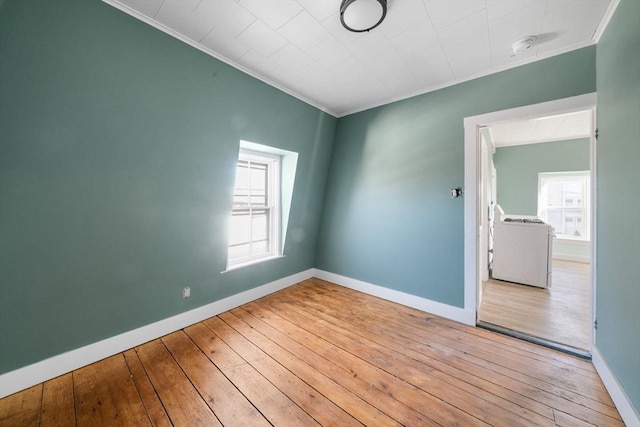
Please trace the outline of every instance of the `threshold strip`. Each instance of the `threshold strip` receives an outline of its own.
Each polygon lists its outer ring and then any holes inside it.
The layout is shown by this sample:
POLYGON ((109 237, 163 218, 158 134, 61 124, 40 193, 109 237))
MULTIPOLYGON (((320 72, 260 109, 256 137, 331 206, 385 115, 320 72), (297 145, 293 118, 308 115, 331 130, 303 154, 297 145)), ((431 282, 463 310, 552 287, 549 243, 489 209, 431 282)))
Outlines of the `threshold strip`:
POLYGON ((524 333, 482 321, 478 321, 476 325, 478 327, 522 340, 556 350, 590 361, 592 357, 591 353, 586 350, 548 340, 524 333))

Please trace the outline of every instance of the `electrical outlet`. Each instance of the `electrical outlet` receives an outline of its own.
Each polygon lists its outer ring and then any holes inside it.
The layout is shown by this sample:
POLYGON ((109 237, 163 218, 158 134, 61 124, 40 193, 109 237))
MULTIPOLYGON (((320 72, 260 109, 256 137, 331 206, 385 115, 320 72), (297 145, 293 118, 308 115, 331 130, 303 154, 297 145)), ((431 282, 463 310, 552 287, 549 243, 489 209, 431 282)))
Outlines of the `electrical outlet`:
POLYGON ((185 287, 184 289, 183 287, 182 296, 183 298, 187 298, 190 297, 190 287, 185 287))

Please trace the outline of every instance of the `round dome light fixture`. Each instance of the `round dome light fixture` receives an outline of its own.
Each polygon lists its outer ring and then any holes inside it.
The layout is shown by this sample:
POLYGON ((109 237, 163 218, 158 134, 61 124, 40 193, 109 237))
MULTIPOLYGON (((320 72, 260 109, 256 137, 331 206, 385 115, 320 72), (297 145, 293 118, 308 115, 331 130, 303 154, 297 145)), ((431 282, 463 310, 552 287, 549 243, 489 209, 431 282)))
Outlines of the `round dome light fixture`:
POLYGON ((387 0, 342 0, 340 8, 340 20, 343 26, 348 30, 354 32, 366 32, 378 26, 385 18, 387 10, 387 0))
POLYGON ((535 46, 535 42, 537 38, 536 36, 527 36, 520 39, 513 43, 512 46, 513 55, 517 55, 525 52, 531 50, 535 46))

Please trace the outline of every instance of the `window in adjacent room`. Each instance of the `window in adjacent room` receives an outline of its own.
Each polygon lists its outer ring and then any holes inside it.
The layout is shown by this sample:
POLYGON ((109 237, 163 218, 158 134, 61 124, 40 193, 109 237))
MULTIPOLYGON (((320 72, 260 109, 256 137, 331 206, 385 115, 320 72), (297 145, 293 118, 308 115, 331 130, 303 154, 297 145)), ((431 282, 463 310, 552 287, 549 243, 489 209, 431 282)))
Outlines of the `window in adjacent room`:
POLYGON ((233 204, 230 224, 228 254, 228 269, 242 265, 253 263, 281 255, 280 250, 279 231, 281 222, 280 213, 280 169, 281 157, 276 155, 243 149, 241 147, 236 167, 236 176, 233 194, 233 204))
POLYGON ((578 172, 540 173, 538 183, 538 215, 547 223, 553 226, 557 237, 576 240, 590 240, 590 204, 589 200, 590 188, 590 171, 580 171, 578 172))

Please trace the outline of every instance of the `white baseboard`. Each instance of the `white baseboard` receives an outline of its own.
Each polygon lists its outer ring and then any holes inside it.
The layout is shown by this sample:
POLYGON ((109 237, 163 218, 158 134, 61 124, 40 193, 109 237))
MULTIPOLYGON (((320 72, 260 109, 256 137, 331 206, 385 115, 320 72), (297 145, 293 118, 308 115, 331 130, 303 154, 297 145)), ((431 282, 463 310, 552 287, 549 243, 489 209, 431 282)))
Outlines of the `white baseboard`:
POLYGON ((231 296, 209 304, 171 317, 68 352, 63 353, 15 370, 0 375, 0 398, 1 398, 116 354, 178 330, 290 286, 314 276, 314 269, 310 269, 266 284, 231 296))
MULTIPOLYGON (((476 325, 475 312, 437 302, 413 295, 390 289, 315 268, 314 277, 329 281, 349 288, 407 306, 437 315, 472 326, 476 325)), ((640 427, 640 417, 621 385, 596 347, 592 351, 592 361, 605 386, 625 423, 629 427, 640 427)))
POLYGON ((315 277, 352 289, 387 300, 430 313, 468 325, 475 326, 476 322, 475 312, 461 308, 441 303, 406 293, 361 281, 344 276, 318 269, 315 269, 315 277))
POLYGON ((627 427, 640 427, 640 415, 634 407, 631 401, 607 363, 595 345, 592 351, 592 362, 602 380, 614 403, 623 420, 627 427))
MULTIPOLYGON (((59 355, 44 360, 22 368, 0 375, 0 398, 4 397, 100 360, 183 328, 290 286, 312 277, 316 277, 365 293, 427 312, 469 325, 475 325, 475 316, 474 312, 336 274, 317 269, 309 269, 192 310, 59 355)), ((596 347, 592 351, 592 361, 610 395, 627 426, 632 427, 640 427, 640 417, 617 379, 596 347)))

